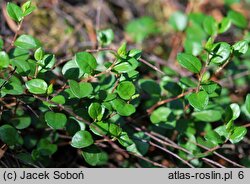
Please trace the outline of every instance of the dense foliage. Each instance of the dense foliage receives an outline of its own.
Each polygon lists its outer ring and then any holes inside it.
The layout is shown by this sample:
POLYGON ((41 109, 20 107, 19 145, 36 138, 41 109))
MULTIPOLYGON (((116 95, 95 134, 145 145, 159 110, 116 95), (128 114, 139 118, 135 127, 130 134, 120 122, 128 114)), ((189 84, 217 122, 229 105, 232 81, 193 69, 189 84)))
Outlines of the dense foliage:
MULTIPOLYGON (((121 167, 186 167, 223 167, 237 167, 250 166, 249 141, 247 134, 248 121, 250 120, 249 65, 250 50, 248 48, 250 37, 248 30, 248 21, 243 14, 232 9, 228 9, 225 15, 218 21, 213 16, 202 13, 177 11, 170 15, 166 29, 170 29, 176 33, 177 44, 173 45, 177 52, 169 66, 157 65, 142 58, 142 50, 130 47, 126 42, 121 42, 118 48, 110 46, 115 38, 115 34, 112 29, 97 30, 98 48, 84 50, 76 52, 72 58, 58 60, 56 53, 52 53, 44 48, 43 41, 23 32, 19 34, 26 17, 32 13, 36 8, 30 0, 20 5, 9 2, 6 7, 7 15, 17 24, 17 30, 10 44, 3 36, 0 40, 0 124, 1 158, 12 155, 22 167, 44 167, 69 166, 70 160, 79 159, 78 164, 86 166, 108 167, 112 166, 121 167), (240 100, 232 100, 232 92, 237 94, 242 85, 247 87, 240 100), (236 40, 229 42, 225 38, 230 31, 237 35, 236 40), (64 165, 58 165, 57 156, 69 161, 64 165), (227 150, 226 146, 232 146, 233 152, 227 150), (239 151, 243 157, 237 157, 239 151), (173 66, 178 67, 176 72, 173 66), (246 70, 247 74, 241 75, 246 70)), ((130 21, 125 27, 126 33, 132 42, 141 44, 151 36, 162 34, 162 29, 152 17, 145 16, 130 21)), ((165 61, 155 56, 161 62, 165 61)))

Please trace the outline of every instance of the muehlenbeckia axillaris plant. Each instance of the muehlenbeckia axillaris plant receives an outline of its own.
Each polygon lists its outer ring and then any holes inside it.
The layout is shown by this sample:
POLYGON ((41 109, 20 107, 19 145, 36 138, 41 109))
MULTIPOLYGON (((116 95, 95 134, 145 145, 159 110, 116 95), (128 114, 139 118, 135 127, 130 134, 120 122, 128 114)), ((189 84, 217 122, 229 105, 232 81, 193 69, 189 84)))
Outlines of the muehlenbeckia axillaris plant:
MULTIPOLYGON (((17 156, 26 163, 38 163, 50 158, 57 150, 63 133, 66 137, 71 139, 70 144, 73 148, 80 150, 83 157, 88 164, 92 166, 105 165, 109 160, 108 154, 97 144, 101 142, 107 142, 113 147, 127 152, 152 164, 146 157, 150 146, 160 146, 161 142, 153 135, 148 132, 162 129, 162 136, 173 134, 176 130, 180 135, 175 139, 176 143, 168 143, 170 147, 177 150, 177 154, 172 154, 184 164, 190 166, 202 166, 202 159, 216 150, 229 141, 233 144, 240 142, 247 133, 246 128, 235 123, 241 112, 241 107, 235 103, 219 105, 221 96, 225 92, 220 84, 213 78, 218 76, 235 57, 240 57, 248 51, 248 40, 241 40, 233 44, 221 41, 216 41, 217 36, 227 31, 233 24, 241 29, 246 27, 244 18, 236 12, 231 11, 219 23, 211 16, 204 15, 202 21, 195 19, 192 13, 188 16, 180 11, 172 15, 169 22, 175 30, 185 36, 184 51, 178 54, 176 59, 181 66, 190 72, 190 77, 181 77, 178 81, 174 81, 168 74, 141 58, 142 51, 138 49, 128 49, 127 44, 123 43, 116 49, 108 47, 114 39, 114 32, 110 29, 98 30, 97 37, 100 46, 106 46, 95 50, 79 51, 70 59, 65 62, 58 62, 54 53, 47 53, 41 42, 29 34, 18 34, 24 20, 35 8, 31 1, 27 2, 20 6, 13 3, 7 3, 7 14, 17 23, 18 28, 9 46, 0 38, 0 67, 1 71, 0 86, 1 101, 5 104, 14 101, 15 105, 1 111, 0 140, 11 149, 17 149, 21 147, 29 152, 20 152, 17 156), (139 71, 139 67, 144 63, 163 76, 159 83, 151 79, 143 79, 139 71), (106 56, 107 51, 112 54, 101 67, 95 54, 101 52, 106 56), (134 119, 135 115, 148 117, 147 127, 142 126, 134 119), (25 131, 32 127, 41 136, 25 131), (217 122, 216 127, 212 126, 212 122, 217 122), (200 34, 194 36, 195 31, 200 34), (139 115, 143 110, 144 115, 139 115)), ((155 34, 159 30, 155 30, 151 18, 145 17, 132 22, 128 25, 126 30, 136 42, 141 42, 151 34, 155 34), (142 21, 148 30, 141 35, 137 32, 133 32, 133 27, 139 27, 142 21)), ((248 94, 244 106, 246 113, 250 113, 250 99, 248 94)), ((154 163, 154 167, 163 165, 154 163)))

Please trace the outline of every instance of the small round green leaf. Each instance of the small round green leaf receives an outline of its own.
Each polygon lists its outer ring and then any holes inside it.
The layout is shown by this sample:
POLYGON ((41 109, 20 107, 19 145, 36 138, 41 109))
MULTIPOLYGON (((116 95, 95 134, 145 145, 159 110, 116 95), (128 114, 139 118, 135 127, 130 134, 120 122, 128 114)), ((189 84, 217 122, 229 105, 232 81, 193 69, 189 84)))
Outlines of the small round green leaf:
POLYGON ((31 121, 31 117, 27 116, 23 116, 25 117, 17 117, 12 119, 11 122, 17 129, 24 129, 28 127, 29 125, 30 127, 31 121))
POLYGON ((207 105, 209 101, 209 97, 207 93, 205 91, 201 91, 197 93, 192 93, 192 94, 188 96, 188 100, 191 106, 195 108, 196 109, 201 111, 201 110, 205 109, 205 108, 207 105))
POLYGON ((20 48, 27 49, 34 49, 40 47, 41 43, 36 39, 29 35, 22 34, 24 35, 19 36, 16 40, 14 44, 16 46, 20 48))
POLYGON ((241 113, 239 105, 235 103, 234 103, 230 105, 230 109, 231 108, 233 113, 232 116, 232 120, 236 120, 240 115, 240 111, 241 113))
POLYGON ((64 78, 76 80, 80 78, 84 73, 76 64, 77 63, 73 60, 68 61, 65 65, 64 65, 62 69, 62 74, 66 77, 64 78))
POLYGON ((207 132, 205 136, 205 139, 212 142, 213 143, 219 145, 217 144, 223 143, 223 142, 220 135, 215 131, 211 130, 207 132))
POLYGON ((231 48, 229 44, 225 42, 219 42, 215 44, 214 44, 211 50, 210 56, 211 60, 209 60, 213 63, 221 65, 222 64, 228 59, 231 53, 231 48))
POLYGON ((120 97, 125 100, 129 100, 135 93, 135 87, 133 83, 128 81, 124 81, 126 82, 122 82, 118 85, 117 90, 117 92, 120 97))
POLYGON ((49 126, 54 129, 60 129, 64 128, 67 122, 67 118, 65 114, 61 113, 56 113, 49 111, 50 112, 46 112, 45 115, 45 121, 47 122, 48 126, 49 126))
POLYGON ((82 155, 84 159, 89 165, 94 166, 104 165, 108 160, 108 156, 106 152, 102 151, 101 149, 94 145, 92 145, 88 147, 82 149, 82 155))
POLYGON ((88 96, 93 92, 93 88, 91 84, 92 83, 83 82, 79 83, 73 80, 70 80, 69 83, 70 89, 72 93, 73 93, 75 97, 79 98, 83 98, 88 96))
POLYGON ((111 123, 109 126, 109 132, 112 136, 117 137, 121 134, 122 130, 119 125, 115 124, 116 123, 111 123))
POLYGON ((16 70, 18 74, 25 76, 29 75, 30 71, 31 71, 30 66, 27 61, 21 60, 11 60, 12 67, 13 66, 17 68, 16 70))
POLYGON ((222 115, 220 111, 214 110, 207 110, 203 111, 197 112, 192 113, 192 116, 196 118, 197 120, 207 122, 215 122, 221 120, 222 115))
POLYGON ((93 123, 89 126, 92 132, 97 135, 101 136, 106 135, 109 131, 109 123, 104 122, 100 121, 101 122, 95 122, 93 123))
POLYGON ((228 18, 226 17, 222 19, 222 20, 218 25, 218 32, 221 34, 227 31, 231 26, 231 20, 228 18))
POLYGON ((169 108, 165 107, 160 107, 158 108, 154 111, 153 112, 150 117, 151 122, 154 124, 164 123, 166 122, 169 115, 170 115, 171 111, 169 108))
POLYGON ((240 28, 244 28, 243 29, 247 27, 248 22, 246 18, 241 13, 231 10, 228 12, 228 17, 232 22, 234 25, 240 28))
POLYGON ((12 146, 18 143, 18 139, 19 137, 18 133, 16 129, 10 125, 2 125, 0 128, 0 139, 6 144, 10 146, 12 146))
POLYGON ((3 68, 7 68, 9 66, 10 60, 8 54, 4 51, 0 51, 0 69, 3 68))
POLYGON ((246 97, 245 103, 246 109, 250 115, 250 95, 249 93, 246 97))
POLYGON ((190 54, 184 53, 180 53, 177 55, 177 59, 180 65, 190 71, 194 73, 199 73, 202 67, 202 65, 199 59, 196 57, 190 54))
POLYGON ((82 130, 77 132, 76 133, 72 138, 72 144, 71 142, 72 147, 78 148, 82 148, 87 147, 93 144, 94 142, 94 141, 91 134, 87 131, 86 130, 82 130))
POLYGON ((43 59, 44 53, 43 49, 41 47, 37 49, 34 54, 34 58, 38 61, 43 59))
POLYGON ((243 139, 247 132, 247 129, 245 127, 241 126, 239 127, 235 127, 232 134, 231 135, 229 140, 234 144, 238 143, 239 142, 243 139))
POLYGON ((124 116, 129 116, 135 112, 135 108, 132 104, 128 104, 124 101, 120 99, 116 99, 111 102, 112 103, 112 107, 116 110, 119 115, 124 116))
POLYGON ((244 40, 243 40, 236 42, 232 47, 234 50, 235 51, 241 54, 245 54, 248 50, 248 41, 244 40))
POLYGON ((48 87, 46 82, 44 80, 40 79, 33 79, 29 81, 28 81, 25 83, 26 87, 30 93, 37 94, 45 94, 47 90, 47 86, 48 87))
POLYGON ((95 70, 97 66, 97 62, 95 58, 92 54, 85 52, 80 52, 76 54, 74 59, 79 68, 85 73, 90 74, 95 70))
POLYGON ((10 17, 15 21, 20 22, 23 18, 23 13, 20 7, 13 3, 9 2, 8 1, 6 9, 9 16, 10 17))
POLYGON ((217 33, 217 23, 213 17, 211 16, 207 16, 204 20, 203 25, 204 29, 210 36, 218 34, 217 33))
POLYGON ((96 103, 93 103, 89 106, 88 111, 88 113, 93 120, 98 120, 99 122, 102 118, 104 114, 105 109, 101 106, 101 104, 94 102, 96 103))
POLYGON ((127 132, 122 132, 118 138, 118 141, 122 146, 127 147, 132 145, 133 143, 133 142, 128 135, 127 132))

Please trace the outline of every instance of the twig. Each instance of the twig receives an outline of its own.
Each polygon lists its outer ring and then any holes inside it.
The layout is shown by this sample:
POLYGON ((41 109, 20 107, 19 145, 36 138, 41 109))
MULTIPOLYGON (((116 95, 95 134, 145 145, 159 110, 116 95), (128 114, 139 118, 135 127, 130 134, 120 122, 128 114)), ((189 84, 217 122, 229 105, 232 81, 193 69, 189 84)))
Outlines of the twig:
POLYGON ((151 64, 147 61, 141 58, 138 60, 140 61, 153 69, 158 72, 162 74, 163 75, 165 75, 165 73, 155 66, 151 64))
POLYGON ((205 65, 202 70, 199 76, 198 83, 196 90, 196 93, 199 92, 199 91, 201 84, 202 79, 207 69, 209 62, 209 56, 207 56, 207 61, 206 59, 205 65))
MULTIPOLYGON (((214 151, 214 154, 219 157, 232 164, 235 166, 242 168, 246 168, 245 167, 227 158, 217 152, 214 151)), ((192 143, 206 150, 211 150, 211 149, 204 146, 200 144, 193 142, 192 143)))
POLYGON ((181 157, 174 153, 165 148, 162 147, 150 141, 149 144, 158 148, 162 150, 175 157, 181 161, 185 164, 192 168, 194 168, 189 162, 181 158, 181 157))
POLYGON ((229 58, 227 60, 222 66, 217 69, 214 75, 216 76, 228 65, 231 60, 233 56, 233 54, 231 54, 229 58))
POLYGON ((242 126, 246 127, 244 128, 249 128, 250 127, 250 123, 248 123, 242 126))
POLYGON ((21 21, 18 25, 17 29, 13 38, 10 45, 7 49, 7 52, 10 51, 11 47, 12 49, 14 45, 14 43, 17 37, 22 26, 23 20, 21 20, 21 21))
POLYGON ((175 97, 166 99, 158 102, 146 111, 148 112, 146 113, 150 114, 158 107, 162 105, 178 99, 183 97, 187 95, 188 94, 192 93, 194 90, 195 89, 191 89, 175 97))
POLYGON ((225 168, 225 167, 217 162, 214 161, 206 158, 202 158, 203 160, 217 166, 221 168, 225 168))

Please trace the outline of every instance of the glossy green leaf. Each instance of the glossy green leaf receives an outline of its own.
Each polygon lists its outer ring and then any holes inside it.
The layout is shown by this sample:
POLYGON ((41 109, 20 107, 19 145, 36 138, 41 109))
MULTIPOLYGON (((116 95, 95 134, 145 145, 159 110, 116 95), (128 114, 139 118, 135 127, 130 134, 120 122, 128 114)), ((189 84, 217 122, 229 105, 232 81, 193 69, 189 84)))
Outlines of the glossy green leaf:
POLYGON ((45 94, 47 90, 47 86, 48 87, 46 82, 44 80, 40 79, 33 79, 29 81, 28 81, 25 83, 26 87, 30 93, 37 94, 45 94))
POLYGON ((217 144, 209 140, 204 140, 203 138, 199 137, 197 139, 197 143, 206 147, 207 148, 215 148, 213 147, 217 146, 217 144))
POLYGON ((101 122, 95 122, 93 123, 89 126, 92 132, 97 135, 101 136, 106 135, 109 131, 109 123, 104 122, 100 121, 101 122))
POLYGON ((121 82, 117 87, 117 92, 120 97, 125 100, 129 100, 135 93, 135 87, 133 83, 128 81, 124 81, 126 82, 121 82))
POLYGON ((206 91, 209 95, 209 97, 216 97, 220 96, 222 88, 219 84, 213 81, 205 81, 207 82, 202 82, 201 86, 204 91, 206 91))
POLYGON ((39 71, 43 73, 48 71, 48 70, 52 69, 52 68, 54 65, 56 61, 55 56, 56 55, 50 54, 45 54, 41 61, 40 59, 37 63, 39 66, 39 71))
POLYGON ((35 49, 41 46, 41 44, 38 40, 33 37, 29 35, 24 34, 20 36, 19 36, 14 43, 14 45, 20 48, 27 49, 35 49))
POLYGON ((27 116, 22 116, 24 117, 18 117, 11 119, 11 123, 16 127, 14 128, 21 129, 19 130, 24 129, 30 126, 31 122, 31 117, 27 116))
POLYGON ((245 54, 248 50, 248 41, 244 40, 243 40, 236 42, 232 47, 234 50, 235 51, 241 54, 245 54))
POLYGON ((115 65, 113 69, 119 73, 127 73, 135 69, 134 68, 129 62, 120 62, 122 63, 117 63, 119 64, 115 65))
POLYGON ((121 134, 122 130, 119 125, 115 124, 116 123, 111 123, 109 126, 109 132, 112 136, 117 137, 121 134))
POLYGON ((246 97, 245 104, 247 112, 250 114, 250 95, 249 93, 246 97))
POLYGON ((216 131, 211 130, 209 131, 208 131, 204 137, 206 137, 204 138, 214 143, 215 144, 219 144, 223 143, 223 142, 220 136, 216 131))
POLYGON ((44 53, 43 49, 41 47, 37 49, 34 54, 34 58, 38 61, 43 59, 44 53))
POLYGON ((223 126, 220 126, 214 129, 219 135, 224 137, 225 138, 229 138, 230 134, 227 130, 225 125, 221 125, 223 126))
POLYGON ((122 45, 118 48, 117 52, 118 56, 123 57, 121 58, 126 58, 127 52, 127 45, 125 41, 123 44, 122 42, 122 45))
POLYGON ((190 71, 194 73, 199 73, 202 67, 202 65, 199 59, 196 57, 190 54, 184 53, 180 53, 177 55, 177 59, 180 65, 190 71))
POLYGON ((216 110, 207 110, 203 111, 197 112, 192 113, 192 116, 196 118, 197 120, 207 122, 215 122, 221 120, 222 116, 221 112, 216 110))
POLYGON ((149 145, 148 141, 150 141, 150 137, 149 137, 143 132, 137 132, 133 134, 132 139, 134 143, 133 146, 134 144, 135 149, 133 151, 128 149, 128 146, 127 149, 128 151, 132 151, 133 152, 141 155, 145 155, 148 151, 149 149, 149 145))
POLYGON ((26 16, 32 13, 36 8, 35 6, 32 6, 31 1, 28 1, 22 5, 21 8, 23 12, 23 16, 26 16))
POLYGON ((205 31, 210 35, 216 35, 217 33, 217 26, 218 28, 217 23, 215 20, 212 16, 208 16, 204 19, 203 26, 205 31))
POLYGON ((103 165, 108 162, 108 157, 107 153, 101 150, 101 149, 94 145, 92 145, 88 147, 82 149, 82 155, 84 159, 89 165, 94 166, 98 166, 103 165))
POLYGON ((226 17, 222 19, 222 20, 218 25, 218 32, 221 34, 227 31, 231 26, 231 20, 228 18, 226 17))
POLYGON ((0 51, 0 69, 3 68, 7 68, 9 66, 10 60, 8 54, 4 51, 0 51))
POLYGON ((57 145, 55 144, 51 144, 51 143, 48 139, 42 138, 44 139, 40 139, 39 143, 38 141, 37 149, 38 153, 42 155, 43 156, 50 156, 54 154, 57 150, 57 145))
POLYGON ((132 104, 128 104, 124 101, 120 99, 116 99, 111 102, 112 106, 117 112, 119 115, 124 116, 129 116, 131 115, 136 111, 134 106, 132 104))
POLYGON ((72 60, 68 61, 63 67, 62 70, 62 74, 63 74, 65 78, 70 79, 76 80, 80 78, 84 73, 83 71, 79 69, 79 68, 74 60, 72 60))
POLYGON ((127 132, 122 132, 118 138, 118 141, 122 146, 127 147, 133 144, 133 142, 128 135, 127 132))
POLYGON ((178 31, 182 31, 186 28, 188 20, 186 15, 183 13, 179 11, 177 11, 171 15, 169 19, 169 23, 172 25, 174 29, 178 31))
POLYGON ((10 125, 4 125, 0 126, 0 137, 1 141, 2 141, 6 144, 10 146, 12 146, 16 144, 17 144, 18 140, 18 135, 19 137, 17 130, 13 127, 10 125))
POLYGON ((13 3, 9 2, 8 1, 6 8, 7 12, 9 16, 10 17, 15 21, 20 22, 23 18, 23 13, 21 8, 17 5, 13 3))
POLYGON ((227 15, 230 20, 231 20, 234 25, 240 28, 246 28, 248 23, 247 19, 240 13, 232 10, 229 10, 228 15, 227 15))
POLYGON ((87 131, 85 130, 81 130, 77 132, 76 133, 72 138, 72 142, 71 145, 76 148, 84 148, 89 146, 93 144, 94 142, 94 141, 91 134, 87 131))
POLYGON ((236 120, 240 115, 240 108, 238 104, 234 103, 230 105, 231 110, 232 108, 233 115, 232 116, 232 120, 236 120))
POLYGON ((146 92, 148 95, 155 96, 160 96, 161 94, 161 89, 159 84, 155 81, 151 79, 140 79, 139 82, 139 84, 142 90, 146 92))
POLYGON ((47 122, 48 126, 49 126, 54 129, 60 129, 64 128, 67 122, 67 118, 65 114, 61 113, 57 113, 50 111, 49 111, 45 113, 45 121, 47 122))
POLYGON ((191 106, 198 110, 200 110, 200 111, 205 109, 208 104, 209 100, 209 98, 208 94, 204 91, 201 91, 197 93, 192 93, 192 94, 188 96, 188 100, 191 106))
POLYGON ((170 115, 171 111, 169 108, 165 107, 160 107, 158 108, 154 111, 153 112, 150 117, 151 122, 154 124, 164 123, 166 122, 169 115, 170 115))
POLYGON ((69 83, 70 89, 72 93, 73 93, 75 97, 79 98, 83 98, 88 96, 93 92, 93 88, 91 84, 92 83, 83 82, 79 83, 73 80, 70 80, 69 83))
POLYGON ((96 120, 100 121, 102 118, 104 114, 105 109, 103 108, 101 104, 94 102, 93 104, 92 102, 88 109, 88 113, 90 117, 94 120, 96 120))
POLYGON ((230 135, 230 140, 229 138, 230 142, 232 142, 234 144, 238 143, 239 142, 243 139, 247 132, 247 129, 245 127, 241 126, 239 127, 235 127, 233 131, 232 135, 230 135))
POLYGON ((79 68, 85 73, 90 74, 95 70, 97 66, 97 62, 95 58, 92 54, 85 52, 80 52, 75 55, 74 59, 79 68))
POLYGON ((7 94, 14 95, 19 95, 23 94, 24 90, 24 88, 22 84, 19 80, 12 80, 8 82, 1 90, 3 92, 7 94))
POLYGON ((27 61, 19 60, 11 60, 12 67, 13 66, 17 68, 16 70, 18 74, 25 76, 29 75, 30 71, 31 71, 30 66, 27 61))
POLYGON ((221 65, 222 64, 228 59, 231 53, 231 48, 229 44, 225 42, 219 42, 215 44, 214 44, 211 50, 210 56, 211 60, 209 60, 213 63, 221 65))
POLYGON ((52 94, 54 90, 53 87, 53 83, 49 85, 47 89, 47 95, 51 95, 52 94))

